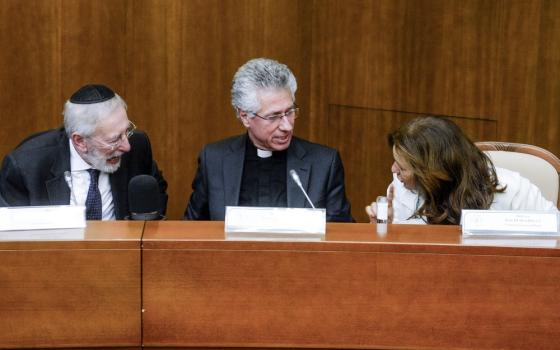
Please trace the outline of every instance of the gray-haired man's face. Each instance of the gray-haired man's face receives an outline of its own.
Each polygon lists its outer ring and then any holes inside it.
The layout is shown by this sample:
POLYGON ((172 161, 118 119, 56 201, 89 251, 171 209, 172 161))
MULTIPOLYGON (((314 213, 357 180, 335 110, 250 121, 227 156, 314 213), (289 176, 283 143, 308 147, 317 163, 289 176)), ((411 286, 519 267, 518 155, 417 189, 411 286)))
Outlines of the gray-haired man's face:
POLYGON ((101 120, 92 136, 84 138, 78 150, 83 159, 95 168, 101 171, 111 173, 115 172, 119 168, 122 155, 130 150, 130 145, 126 136, 127 129, 129 128, 130 122, 127 116, 126 109, 119 107, 109 115, 101 120))
MULTIPOLYGON (((284 117, 273 120, 268 120, 257 117, 247 113, 241 113, 240 118, 244 125, 248 130, 249 137, 257 148, 272 151, 282 151, 289 147, 293 134, 295 118, 284 117)), ((294 107, 294 102, 291 94, 288 89, 266 89, 259 91, 258 96, 261 106, 260 110, 255 112, 260 116, 266 117, 273 114, 284 113, 294 107)))

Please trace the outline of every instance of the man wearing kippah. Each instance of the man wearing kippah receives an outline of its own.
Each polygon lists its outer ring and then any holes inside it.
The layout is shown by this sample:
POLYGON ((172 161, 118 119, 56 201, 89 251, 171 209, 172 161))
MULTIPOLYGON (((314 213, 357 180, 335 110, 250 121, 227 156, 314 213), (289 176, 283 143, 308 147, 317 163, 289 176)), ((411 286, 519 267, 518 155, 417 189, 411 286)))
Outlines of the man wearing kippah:
POLYGON ((353 221, 350 211, 350 205, 346 197, 342 162, 338 153, 335 149, 303 140, 293 136, 295 120, 298 116, 299 109, 295 103, 296 79, 288 66, 271 59, 260 58, 249 61, 239 68, 233 79, 231 92, 232 104, 238 119, 247 130, 245 134, 232 137, 205 146, 200 154, 198 169, 192 185, 193 190, 184 215, 187 220, 224 220, 226 206, 283 207, 295 208, 312 206, 291 176, 298 176, 312 203, 319 208, 326 208, 326 221, 353 221))
POLYGON ((148 137, 142 132, 137 130, 134 124, 127 117, 127 105, 121 97, 105 85, 85 85, 75 92, 65 104, 63 113, 65 127, 46 131, 32 135, 19 144, 14 151, 5 157, 0 175, 0 196, 11 206, 50 205, 85 205, 87 220, 102 220, 123 219, 130 215, 128 205, 128 182, 134 176, 144 174, 153 176, 157 181, 161 195, 160 212, 164 213, 167 205, 166 182, 152 157, 151 147, 148 137))

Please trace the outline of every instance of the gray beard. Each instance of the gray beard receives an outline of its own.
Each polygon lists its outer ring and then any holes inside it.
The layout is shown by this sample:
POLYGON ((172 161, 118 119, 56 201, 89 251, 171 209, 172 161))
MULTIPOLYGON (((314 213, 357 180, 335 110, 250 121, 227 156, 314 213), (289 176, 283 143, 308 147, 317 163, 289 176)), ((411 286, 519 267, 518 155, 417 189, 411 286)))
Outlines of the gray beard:
POLYGON ((94 168, 102 172, 109 173, 113 173, 117 171, 120 166, 121 160, 116 164, 112 165, 107 163, 107 159, 117 156, 122 156, 123 153, 118 151, 113 152, 111 155, 107 156, 100 154, 97 149, 94 148, 91 153, 82 154, 82 156, 86 162, 90 164, 94 168))

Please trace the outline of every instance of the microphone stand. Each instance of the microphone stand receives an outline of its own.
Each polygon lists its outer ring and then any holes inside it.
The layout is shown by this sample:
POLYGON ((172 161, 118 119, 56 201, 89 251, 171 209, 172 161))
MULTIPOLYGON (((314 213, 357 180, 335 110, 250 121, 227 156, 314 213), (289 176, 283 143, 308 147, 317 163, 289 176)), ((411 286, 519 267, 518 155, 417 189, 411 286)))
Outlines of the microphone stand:
POLYGON ((302 185, 302 183, 297 172, 293 169, 292 168, 289 172, 289 173, 294 181, 303 193, 305 196, 307 200, 313 209, 316 209, 314 205, 310 199, 308 195, 304 189, 302 185))

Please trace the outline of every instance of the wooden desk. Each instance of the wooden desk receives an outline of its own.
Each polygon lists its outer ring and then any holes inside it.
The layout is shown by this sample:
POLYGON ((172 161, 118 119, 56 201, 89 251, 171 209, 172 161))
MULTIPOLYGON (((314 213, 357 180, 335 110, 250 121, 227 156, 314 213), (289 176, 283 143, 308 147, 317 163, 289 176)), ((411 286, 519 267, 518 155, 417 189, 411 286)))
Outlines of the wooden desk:
POLYGON ((146 222, 142 253, 140 244, 144 222, 89 222, 84 239, 68 241, 0 241, 0 348, 31 348, 144 347, 252 347, 446 349, 559 349, 560 337, 560 249, 478 247, 461 244, 458 227, 430 226, 390 226, 388 236, 377 237, 374 224, 327 224, 327 241, 311 243, 224 241, 223 222, 146 222), (141 307, 146 310, 141 323, 141 307))
POLYGON ((387 237, 377 237, 374 224, 328 224, 326 241, 317 243, 243 242, 224 241, 223 222, 147 222, 143 241, 143 344, 148 347, 264 347, 478 349, 560 349, 560 249, 487 247, 466 246, 461 243, 458 227, 390 225, 387 237))
POLYGON ((47 347, 80 347, 99 346, 103 347, 126 346, 139 348, 141 344, 141 314, 140 243, 144 222, 88 222, 84 240, 54 241, 0 241, 0 348, 47 347))

